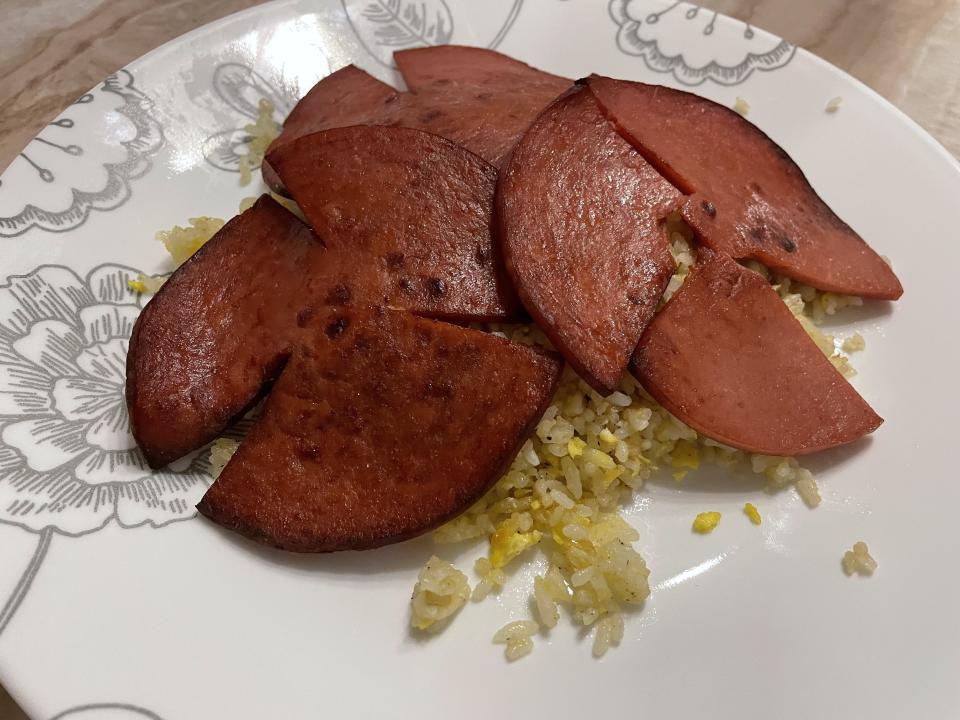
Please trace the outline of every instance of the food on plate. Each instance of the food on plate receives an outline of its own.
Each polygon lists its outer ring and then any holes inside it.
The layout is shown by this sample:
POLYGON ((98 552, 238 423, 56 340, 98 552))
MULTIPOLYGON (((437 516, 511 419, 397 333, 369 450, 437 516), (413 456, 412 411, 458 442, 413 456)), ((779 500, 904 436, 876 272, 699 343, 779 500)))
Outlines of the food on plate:
POLYGON ((483 160, 442 137, 409 128, 357 126, 313 133, 281 146, 269 154, 270 163, 297 202, 314 231, 331 251, 366 259, 392 288, 390 300, 416 308, 424 314, 461 320, 502 320, 515 318, 520 306, 491 233, 496 170, 483 160))
POLYGON ((271 200, 264 199, 229 222, 172 275, 144 309, 133 328, 127 358, 126 398, 133 434, 151 466, 160 467, 215 439, 228 423, 254 403, 265 384, 272 380, 282 365, 287 349, 287 334, 296 324, 296 314, 303 306, 290 281, 309 270, 304 261, 323 248, 305 225, 271 200))
POLYGON ((613 79, 592 75, 586 82, 604 110, 622 132, 667 179, 688 196, 682 214, 704 245, 737 259, 753 259, 782 274, 819 289, 837 293, 892 300, 903 294, 901 284, 887 263, 822 201, 793 160, 761 130, 728 108, 690 93, 655 85, 613 79))
POLYGON ((528 95, 524 99, 537 114, 546 104, 572 84, 569 79, 542 71, 507 55, 489 49, 456 45, 439 45, 401 50, 394 53, 394 60, 409 90, 419 92, 439 87, 467 88, 474 89, 483 87, 492 93, 507 93, 512 85, 514 92, 528 95), (533 106, 538 99, 541 104, 533 106))
POLYGON ((405 312, 381 309, 352 311, 335 308, 310 318, 249 434, 197 507, 201 513, 223 526, 270 545, 300 553, 372 548, 422 534, 468 508, 500 477, 551 399, 563 364, 550 352, 516 343, 483 332, 420 318, 405 312))
MULTIPOLYGON (((317 83, 294 107, 284 121, 281 132, 268 148, 267 153, 295 139, 314 132, 334 128, 368 124, 369 119, 378 117, 387 105, 397 99, 398 91, 351 64, 330 74, 317 83)), ((264 182, 275 191, 286 195, 286 190, 270 163, 266 158, 261 166, 264 182)))
POLYGON ((838 96, 835 96, 828 101, 825 107, 825 112, 830 113, 834 113, 838 111, 842 103, 842 97, 838 96))
MULTIPOLYGON (((467 321, 510 319, 519 307, 489 232, 494 180, 489 165, 442 139, 407 129, 353 128, 349 139, 368 136, 367 149, 381 148, 395 138, 376 180, 378 213, 367 212, 369 196, 353 192, 348 182, 338 188, 322 207, 305 203, 325 225, 322 239, 268 196, 227 224, 166 282, 137 320, 128 352, 127 399, 134 435, 152 466, 161 466, 214 439, 229 422, 250 406, 282 366, 299 322, 323 305, 385 304, 410 309, 424 315, 467 321), (389 195, 389 181, 419 183, 419 202, 412 207, 400 192, 389 195), (442 176, 433 174, 443 158, 442 176)), ((281 155, 280 162, 291 183, 299 187, 296 170, 281 155)), ((344 135, 337 130, 327 147, 332 152, 344 135)), ((312 135, 302 140, 310 147, 312 135)))
POLYGON ((700 534, 707 534, 712 532, 719 524, 721 517, 721 513, 716 511, 706 511, 697 514, 693 522, 692 527, 693 531, 700 534))
POLYGON ((280 134, 272 144, 263 167, 264 180, 275 192, 287 193, 269 157, 274 151, 298 138, 321 130, 356 125, 399 126, 427 131, 450 139, 497 166, 539 111, 570 85, 570 81, 535 69, 494 51, 460 46, 440 46, 400 51, 394 56, 412 92, 399 92, 352 65, 342 69, 319 81, 292 110, 280 134))
POLYGON ((577 86, 546 108, 524 135, 501 172, 497 193, 497 213, 505 262, 527 311, 576 371, 598 391, 607 395, 614 390, 676 267, 663 220, 683 197, 616 133, 611 123, 604 118, 588 89, 577 86))
MULTIPOLYGON (((498 52, 480 48, 448 45, 401 50, 395 54, 396 63, 408 86, 425 112, 420 117, 424 125, 413 125, 447 137, 479 155, 498 167, 515 143, 545 106, 570 86, 571 80, 541 71, 498 52)), ((397 124, 405 124, 407 114, 398 114, 393 121, 397 124)))
POLYGON ((441 630, 463 606, 470 596, 470 589, 467 577, 448 562, 432 555, 420 572, 411 599, 411 624, 414 628, 432 633, 441 630))
POLYGON ((248 151, 239 157, 239 181, 241 186, 249 185, 254 176, 253 171, 261 167, 265 153, 282 130, 274 118, 275 108, 272 102, 264 98, 258 102, 258 112, 254 122, 245 125, 244 130, 247 135, 246 145, 248 151))
POLYGON ((522 620, 508 623, 497 631, 493 637, 493 642, 505 645, 505 655, 508 660, 513 661, 528 655, 534 648, 533 637, 539 630, 537 623, 529 620, 522 620))
POLYGON ((192 256, 214 235, 223 227, 224 223, 223 219, 206 216, 189 218, 188 225, 182 227, 177 225, 168 230, 161 230, 156 233, 156 239, 162 243, 178 267, 192 256))
POLYGON ((872 576, 878 566, 876 560, 870 555, 868 547, 866 543, 862 541, 858 541, 853 546, 853 548, 845 553, 842 560, 842 567, 844 572, 847 576, 851 576, 856 573, 862 576, 872 576))
POLYGON ((210 468, 211 475, 214 479, 218 478, 224 468, 238 448, 240 443, 239 440, 221 437, 216 439, 211 445, 209 454, 210 468))
POLYGON ((861 351, 865 349, 866 345, 864 338, 858 333, 854 333, 853 335, 843 340, 840 348, 845 352, 849 353, 861 351))
MULTIPOLYGON (((822 501, 813 476, 792 457, 850 442, 876 429, 881 420, 844 378, 854 374, 846 353, 863 349, 863 337, 834 338, 818 327, 824 319, 866 297, 894 299, 902 292, 893 270, 822 202, 787 155, 741 116, 686 93, 594 76, 574 84, 492 51, 451 46, 401 51, 395 58, 410 90, 402 93, 350 66, 322 80, 296 107, 266 156, 264 179, 291 199, 261 197, 217 232, 213 218, 166 235, 177 262, 193 253, 150 302, 134 328, 128 359, 128 401, 133 431, 151 465, 161 465, 214 439, 209 458, 216 480, 197 507, 212 521, 256 540, 294 552, 373 548, 430 531, 438 544, 486 538, 488 551, 474 563, 475 585, 449 563, 433 556, 420 574, 411 600, 411 625, 432 632, 444 627, 465 603, 499 591, 522 560, 541 553, 546 567, 533 583, 531 610, 538 620, 510 624, 495 636, 512 660, 531 652, 534 634, 557 625, 562 612, 594 632, 593 653, 599 657, 623 638, 623 610, 641 605, 650 594, 649 569, 634 544, 640 536, 618 513, 661 467, 678 482, 707 463, 763 475, 771 492, 791 485, 810 508, 822 501), (241 442, 227 423, 242 416, 254 426, 241 442)), ((692 529, 707 534, 717 526, 719 511, 698 514, 692 529)), ((747 502, 743 513, 760 525, 758 508, 747 502)))
POLYGON ((818 350, 764 278, 718 252, 701 247, 696 264, 680 289, 652 320, 631 359, 631 370, 647 391, 680 420, 717 441, 755 453, 784 456, 804 454, 851 442, 878 428, 882 420, 818 350))
POLYGON ((620 613, 613 613, 605 616, 598 620, 591 651, 594 658, 602 657, 611 647, 619 645, 623 638, 625 629, 623 617, 620 613))

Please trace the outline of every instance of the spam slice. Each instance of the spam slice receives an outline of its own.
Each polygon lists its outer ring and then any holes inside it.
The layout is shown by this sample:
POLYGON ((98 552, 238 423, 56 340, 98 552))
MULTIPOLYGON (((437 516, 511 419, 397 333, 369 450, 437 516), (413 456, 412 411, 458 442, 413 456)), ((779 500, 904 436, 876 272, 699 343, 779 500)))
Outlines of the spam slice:
POLYGON ((276 376, 289 350, 289 327, 294 324, 301 300, 290 289, 290 279, 299 278, 302 270, 323 247, 306 225, 271 199, 264 197, 250 209, 228 222, 215 236, 175 272, 143 310, 134 327, 127 356, 126 398, 133 434, 152 467, 160 467, 215 438, 227 423, 255 401, 262 387, 276 376))
MULTIPOLYGON (((412 92, 400 93, 354 66, 348 66, 319 81, 295 107, 285 122, 282 133, 270 146, 270 152, 299 137, 322 130, 357 125, 397 126, 424 130, 450 139, 497 166, 536 115, 570 84, 569 80, 543 72, 491 50, 458 46, 440 46, 397 52, 396 59, 412 92)), ((268 157, 263 166, 264 180, 277 192, 286 192, 268 157)))
POLYGON ((586 81, 607 115, 661 173, 689 196, 683 212, 684 219, 695 228, 703 243, 739 259, 753 258, 774 270, 816 288, 833 292, 893 300, 902 294, 901 284, 886 262, 819 197, 793 160, 759 129, 731 109, 692 94, 660 86, 611 79, 594 75, 586 81))
POLYGON ((437 317, 492 320, 513 318, 520 306, 503 268, 499 248, 491 236, 491 216, 497 172, 490 164, 444 138, 408 128, 356 126, 329 130, 299 138, 274 150, 268 158, 315 231, 334 250, 364 254, 379 263, 379 269, 392 280, 399 295, 416 297, 424 313, 437 317), (450 296, 459 298, 455 306, 450 304, 450 296))
POLYGON ((198 506, 201 513, 222 526, 269 545, 291 551, 314 552, 373 548, 424 533, 466 509, 499 478, 550 401, 563 365, 557 356, 483 333, 398 312, 377 309, 367 312, 336 312, 315 318, 273 389, 260 419, 198 506))
POLYGON ((505 55, 488 49, 448 45, 398 51, 393 57, 413 94, 403 100, 416 108, 404 107, 401 102, 388 112, 390 123, 417 127, 447 137, 499 167, 515 143, 542 110, 569 87, 570 80, 538 70, 505 55))
POLYGON ((700 247, 697 262, 682 286, 650 323, 629 366, 644 388, 670 412, 705 436, 750 452, 781 456, 805 454, 851 442, 876 429, 883 421, 816 347, 770 285, 763 278, 723 254, 700 247))
POLYGON ((498 182, 497 212, 507 268, 529 313, 579 374, 601 393, 612 393, 675 268, 662 219, 679 201, 682 195, 664 179, 625 141, 602 115, 588 89, 577 86, 546 109, 518 143, 498 182))
POLYGON ((526 93, 536 88, 550 88, 554 93, 548 101, 566 89, 570 84, 571 80, 539 70, 511 57, 490 49, 456 45, 439 45, 401 50, 394 53, 394 60, 410 90, 416 92, 439 86, 487 86, 498 92, 505 91, 511 83, 516 93, 526 93))
MULTIPOLYGON (((388 105, 396 100, 398 91, 351 64, 323 78, 297 103, 283 123, 282 133, 271 143, 270 149, 276 148, 298 137, 329 128, 368 123, 371 118, 378 117, 388 105)), ((285 193, 283 186, 272 167, 265 161, 262 166, 263 177, 267 185, 276 192, 285 193)))
POLYGON ((160 467, 215 438, 229 422, 252 404, 278 373, 304 323, 325 307, 350 307, 380 303, 421 313, 472 322, 507 316, 499 296, 512 296, 512 289, 502 289, 494 274, 488 234, 482 260, 474 244, 447 245, 430 252, 415 233, 394 233, 365 244, 338 235, 334 247, 327 248, 306 225, 266 195, 251 208, 234 219, 173 274, 147 306, 135 324, 128 351, 126 395, 133 434, 152 467, 160 467))

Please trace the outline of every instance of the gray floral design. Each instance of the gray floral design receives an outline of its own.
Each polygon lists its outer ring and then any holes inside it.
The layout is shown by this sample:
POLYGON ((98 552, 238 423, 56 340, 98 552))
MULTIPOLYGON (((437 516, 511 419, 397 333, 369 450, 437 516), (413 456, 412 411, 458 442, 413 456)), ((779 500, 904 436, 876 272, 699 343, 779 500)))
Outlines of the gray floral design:
POLYGON ((127 346, 142 300, 128 288, 127 281, 137 276, 136 269, 106 263, 81 276, 71 269, 60 265, 44 265, 27 274, 10 277, 0 288, 0 523, 18 526, 38 535, 38 544, 20 579, 0 611, 0 634, 22 603, 50 547, 54 535, 79 536, 94 532, 113 522, 124 528, 143 526, 159 527, 195 516, 194 506, 210 482, 208 454, 199 451, 160 471, 151 471, 131 435, 124 394, 127 346))
MULTIPOLYGON (((719 35, 718 12, 706 10, 688 2, 675 1, 666 6, 657 3, 658 9, 653 9, 649 0, 609 0, 609 15, 618 26, 617 45, 621 52, 642 58, 649 69, 656 72, 669 74, 682 85, 697 86, 709 80, 722 85, 736 85, 746 81, 754 71, 770 71, 784 67, 794 58, 796 48, 788 42, 762 34, 758 35, 749 23, 743 23, 737 38, 727 36, 725 46, 741 48, 741 52, 733 59, 693 62, 681 52, 670 52, 662 48, 660 38, 690 33, 709 38, 719 35), (674 23, 667 29, 668 22, 674 23)), ((704 48, 703 43, 691 43, 690 47, 704 48)))
POLYGON ((342 0, 345 12, 350 23, 361 42, 370 54, 379 62, 388 67, 393 67, 392 54, 396 49, 447 44, 454 33, 454 16, 444 0, 342 0))
MULTIPOLYGON (((237 113, 237 123, 244 125, 257 120, 259 116, 259 100, 268 99, 274 107, 274 119, 280 121, 289 113, 295 101, 250 67, 236 62, 220 64, 214 71, 212 83, 214 94, 222 104, 237 113)), ((207 162, 219 169, 231 172, 239 172, 240 160, 249 153, 248 145, 252 137, 243 127, 215 132, 204 141, 204 156, 207 162)))
POLYGON ((97 530, 113 520, 123 527, 155 526, 194 516, 193 506, 209 481, 205 458, 199 455, 158 472, 151 471, 131 435, 124 397, 125 362, 128 340, 140 309, 137 295, 128 290, 127 280, 136 277, 136 270, 116 265, 101 265, 82 278, 65 266, 47 265, 22 276, 12 276, 0 291, 0 521, 37 532, 50 528, 62 535, 80 535, 97 530))
POLYGON ((153 103, 142 91, 135 87, 133 75, 127 70, 121 70, 107 78, 97 90, 84 95, 34 139, 13 162, 0 180, 0 202, 5 193, 15 191, 18 198, 36 196, 11 215, 0 214, 0 237, 16 237, 34 228, 50 232, 66 232, 82 225, 93 210, 108 211, 123 205, 131 196, 131 181, 141 177, 152 168, 152 157, 164 144, 163 130, 152 113, 153 103), (81 124, 103 123, 116 114, 130 124, 130 131, 107 133, 103 137, 132 137, 118 141, 118 147, 91 152, 70 139, 81 124), (106 176, 103 186, 95 190, 83 189, 91 177, 106 176), (66 209, 50 209, 55 206, 63 200, 66 209), (115 108, 116 97, 123 103, 115 108))

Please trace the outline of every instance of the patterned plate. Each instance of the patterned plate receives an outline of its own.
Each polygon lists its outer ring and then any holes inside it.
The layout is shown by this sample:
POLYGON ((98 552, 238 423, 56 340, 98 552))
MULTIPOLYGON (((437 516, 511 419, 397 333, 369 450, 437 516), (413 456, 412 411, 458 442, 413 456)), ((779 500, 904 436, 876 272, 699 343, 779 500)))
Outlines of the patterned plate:
MULTIPOLYGON (((955 670, 960 666, 960 582, 950 570, 954 510, 960 503, 952 444, 960 350, 952 316, 960 221, 960 166, 906 117, 863 86, 820 60, 760 30, 684 2, 649 0, 283 0, 218 21, 157 49, 87 92, 29 143, 0 181, 0 678, 32 717, 94 720, 360 717, 561 717, 610 713, 652 717, 953 717, 960 709, 955 670), (684 484, 652 483, 629 513, 653 572, 654 592, 644 608, 628 617, 624 643, 600 662, 590 659, 588 638, 561 622, 527 659, 509 666, 489 638, 508 619, 525 617, 530 568, 520 570, 497 599, 468 607, 444 633, 426 642, 407 633, 407 602, 416 572, 433 549, 428 538, 369 553, 300 558, 251 546, 194 517, 193 507, 210 481, 205 452, 151 473, 131 438, 123 400, 124 360, 130 330, 143 302, 126 288, 127 278, 169 268, 154 232, 197 215, 227 216, 260 187, 240 188, 238 170, 259 99, 269 98, 281 117, 315 80, 350 61, 394 83, 393 50, 448 42, 495 47, 551 71, 575 77, 594 72, 679 86, 731 106, 738 96, 750 103, 749 117, 793 154, 829 203, 895 264, 907 292, 897 306, 869 305, 843 319, 868 339, 855 384, 888 420, 870 443, 812 458, 825 501, 812 513, 791 493, 771 495, 715 472, 684 484), (738 514, 745 499, 761 507, 762 527, 730 521, 705 538, 690 534, 690 519, 700 509, 738 514), (881 566, 872 580, 848 579, 839 571, 842 552, 858 539, 866 539, 881 566), (839 112, 825 113, 827 101, 843 98, 839 112)), ((483 550, 478 546, 443 552, 464 568, 483 550)))

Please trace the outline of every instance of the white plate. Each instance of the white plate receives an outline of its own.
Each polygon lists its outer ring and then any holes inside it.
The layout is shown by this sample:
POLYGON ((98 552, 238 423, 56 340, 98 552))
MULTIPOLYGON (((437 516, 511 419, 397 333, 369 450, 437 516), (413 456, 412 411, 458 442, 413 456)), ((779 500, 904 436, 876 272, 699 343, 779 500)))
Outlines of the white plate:
MULTIPOLYGON (((32 717, 204 719, 355 717, 562 717, 613 712, 629 717, 944 718, 960 713, 960 583, 952 559, 960 495, 952 435, 960 360, 954 313, 960 215, 960 169, 955 160, 897 110, 837 69, 759 30, 689 5, 642 0, 498 0, 483 3, 449 0, 282 0, 203 27, 145 56, 92 90, 41 133, 3 175, 0 191, 0 508, 0 678, 32 717), (517 572, 500 598, 469 606, 443 634, 424 643, 408 634, 408 600, 415 574, 432 550, 429 538, 364 554, 297 557, 251 546, 192 516, 207 483, 203 457, 151 476, 127 434, 122 395, 125 342, 138 307, 122 282, 134 269, 158 273, 167 262, 153 232, 196 215, 229 216, 257 187, 241 189, 230 147, 264 95, 285 112, 316 79, 351 61, 387 80, 398 80, 388 61, 394 47, 446 41, 493 46, 548 70, 574 77, 596 72, 683 87, 729 105, 740 95, 750 103, 749 117, 793 154, 824 198, 880 252, 891 256, 907 292, 896 306, 873 304, 847 318, 868 340, 854 383, 887 420, 868 444, 811 459, 825 499, 810 512, 792 492, 773 496, 715 473, 682 486, 654 482, 630 514, 653 572, 654 593, 644 609, 628 617, 625 642, 597 663, 589 655, 589 640, 564 621, 525 660, 510 666, 489 638, 506 620, 525 616, 531 569, 517 572), (881 566, 873 579, 847 578, 839 571, 842 553, 865 538, 881 566), (691 517, 704 508, 722 510, 728 519, 709 537, 690 534, 691 517), (744 500, 754 501, 766 518, 760 529, 737 519, 744 500), (835 95, 844 98, 838 113, 823 111, 835 95)), ((441 553, 467 568, 481 548, 454 552, 441 553)))

